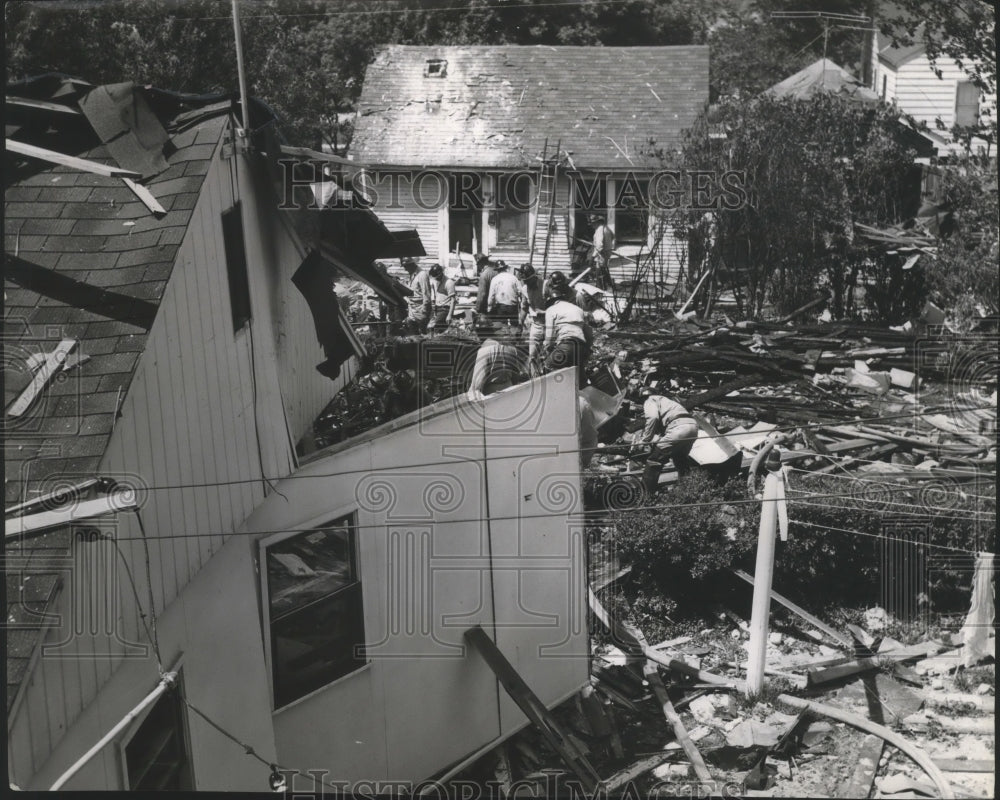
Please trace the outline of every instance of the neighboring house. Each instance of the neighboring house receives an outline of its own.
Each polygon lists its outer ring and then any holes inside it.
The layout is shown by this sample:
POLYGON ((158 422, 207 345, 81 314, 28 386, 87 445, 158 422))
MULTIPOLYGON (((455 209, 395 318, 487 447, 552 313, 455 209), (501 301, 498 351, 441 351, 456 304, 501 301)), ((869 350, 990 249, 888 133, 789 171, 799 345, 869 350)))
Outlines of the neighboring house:
MULTIPOLYGON (((545 703, 552 705, 588 681, 583 554, 572 516, 580 510, 577 419, 561 409, 577 405, 572 383, 559 373, 475 404, 446 400, 325 451, 300 456, 315 418, 354 373, 362 351, 331 288, 338 274, 363 280, 391 304, 400 297, 371 261, 396 247, 397 240, 340 185, 293 188, 293 200, 325 199, 324 208, 290 210, 278 158, 283 150, 296 164, 314 156, 338 170, 339 159, 279 146, 271 113, 250 102, 250 136, 240 136, 239 106, 227 98, 188 97, 127 84, 99 87, 51 75, 6 87, 4 328, 8 767, 11 782, 23 789, 46 789, 159 685, 162 671, 178 673, 177 685, 148 706, 66 783, 66 789, 267 790, 272 763, 291 770, 325 770, 325 780, 424 779, 526 723, 481 658, 456 647, 468 627, 481 623, 545 703), (517 514, 535 515, 522 531, 517 514)), ((318 788, 300 775, 294 788, 318 788)))
MULTIPOLYGON (((996 98, 985 97, 955 60, 942 53, 932 65, 926 51, 926 45, 919 39, 909 46, 900 47, 887 42, 883 36, 876 34, 873 38, 873 83, 871 87, 880 98, 895 105, 918 122, 926 123, 930 131, 942 139, 937 154, 943 156, 960 152, 965 146, 952 140, 951 129, 955 126, 974 126, 996 117, 996 98)), ((973 151, 986 146, 986 142, 979 139, 972 139, 973 151)))
POLYGON ((679 148, 682 136, 708 104, 708 47, 388 46, 380 50, 367 70, 350 151, 352 158, 372 169, 378 194, 375 210, 390 229, 418 228, 430 258, 444 262, 450 252, 486 252, 515 266, 531 258, 537 268, 569 270, 577 247, 584 248, 592 235, 587 213, 602 212, 616 235, 619 256, 611 264, 616 279, 632 278, 634 264, 627 258, 656 249, 652 279, 671 283, 686 258, 686 245, 650 218, 646 196, 650 175, 665 166, 657 150, 671 158, 679 148), (543 154, 551 158, 558 148, 559 167, 547 260, 543 247, 550 218, 550 179, 539 185, 543 154))

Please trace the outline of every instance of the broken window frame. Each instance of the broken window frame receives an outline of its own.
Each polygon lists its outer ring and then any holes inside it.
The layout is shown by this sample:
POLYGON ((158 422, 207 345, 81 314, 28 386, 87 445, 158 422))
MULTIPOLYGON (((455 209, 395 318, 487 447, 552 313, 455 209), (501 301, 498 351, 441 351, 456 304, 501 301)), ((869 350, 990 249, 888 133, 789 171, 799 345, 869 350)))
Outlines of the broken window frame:
POLYGON ((448 63, 447 59, 433 58, 425 61, 424 73, 424 77, 443 78, 446 76, 448 63))
MULTIPOLYGON (((623 177, 608 182, 609 212, 609 223, 613 227, 616 245, 648 245, 650 233, 649 178, 631 178, 638 185, 643 198, 642 204, 634 208, 621 202, 622 189, 625 182, 623 177), (610 222, 612 216, 614 221, 610 222)), ((632 196, 631 191, 628 196, 632 196)))
MULTIPOLYGON (((327 522, 274 535, 259 541, 258 568, 261 582, 262 616, 272 695, 272 707, 277 710, 287 707, 365 668, 369 662, 365 650, 365 627, 361 573, 358 551, 358 531, 357 514, 353 511, 330 518, 327 522), (347 567, 348 579, 329 590, 274 615, 272 605, 269 551, 292 539, 306 539, 322 531, 331 531, 346 527, 349 554, 347 567), (334 647, 342 641, 351 651, 342 651, 333 659, 327 658, 318 671, 304 678, 302 672, 289 671, 279 657, 276 626, 291 625, 304 620, 308 623, 311 616, 324 625, 332 614, 342 623, 343 632, 335 637, 334 647)), ((323 642, 315 645, 314 653, 331 646, 331 642, 323 642)))
POLYGON ((534 177, 529 172, 498 173, 493 179, 493 215, 495 222, 496 249, 522 249, 528 247, 531 228, 531 217, 535 199, 536 185, 534 177), (508 195, 508 187, 512 182, 515 187, 513 196, 518 196, 518 204, 527 206, 523 209, 505 207, 504 200, 508 195), (527 193, 522 195, 520 189, 527 185, 527 193), (504 239, 504 230, 510 231, 504 239), (523 236, 520 230, 523 226, 523 236))
POLYGON ((167 791, 192 791, 196 789, 194 778, 194 769, 187 716, 185 710, 182 675, 180 670, 175 669, 178 676, 174 687, 163 694, 134 721, 130 729, 118 744, 119 763, 123 789, 127 791, 144 791, 156 788, 140 784, 142 780, 148 777, 155 762, 146 765, 142 772, 137 786, 134 782, 133 772, 130 768, 130 759, 134 764, 135 758, 129 756, 129 751, 136 743, 137 737, 145 733, 143 729, 156 720, 156 713, 164 713, 163 709, 170 704, 174 708, 167 712, 173 718, 172 722, 175 726, 157 746, 154 758, 161 756, 170 743, 171 737, 179 739, 179 752, 176 767, 171 768, 179 773, 179 785, 174 789, 161 789, 167 791))

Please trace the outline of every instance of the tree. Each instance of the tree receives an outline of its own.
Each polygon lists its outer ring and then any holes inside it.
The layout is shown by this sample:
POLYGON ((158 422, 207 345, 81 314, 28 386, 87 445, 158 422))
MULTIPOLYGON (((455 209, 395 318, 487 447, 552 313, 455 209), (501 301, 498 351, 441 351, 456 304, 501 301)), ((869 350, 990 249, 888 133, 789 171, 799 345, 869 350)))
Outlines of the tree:
MULTIPOLYGON (((912 202, 913 152, 906 146, 896 114, 886 106, 862 104, 832 93, 822 93, 804 101, 763 95, 749 100, 732 99, 721 104, 710 123, 706 118, 691 132, 674 166, 689 171, 705 171, 720 181, 726 173, 739 175, 746 191, 746 201, 733 209, 718 206, 714 212, 715 257, 727 272, 739 300, 745 298, 744 313, 758 317, 768 301, 783 311, 793 310, 814 298, 818 286, 830 289, 835 315, 852 313, 853 290, 870 260, 866 247, 854 239, 854 222, 883 226, 905 218, 912 202)), ((673 212, 684 228, 694 228, 703 221, 704 209, 687 206, 673 212)))

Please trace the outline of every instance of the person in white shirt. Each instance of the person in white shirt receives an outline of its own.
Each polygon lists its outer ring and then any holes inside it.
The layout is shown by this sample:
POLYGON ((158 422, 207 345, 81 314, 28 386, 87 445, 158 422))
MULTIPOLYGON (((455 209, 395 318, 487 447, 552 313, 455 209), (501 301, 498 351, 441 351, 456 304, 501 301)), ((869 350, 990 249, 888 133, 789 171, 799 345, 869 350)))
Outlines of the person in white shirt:
POLYGON ((516 276, 510 273, 504 261, 498 261, 497 266, 497 273, 490 283, 487 306, 487 310, 493 321, 499 324, 515 325, 517 321, 521 289, 521 285, 516 276))
POLYGON ((434 315, 429 324, 428 330, 448 328, 451 323, 457 301, 455 282, 446 276, 443 267, 439 264, 433 264, 428 271, 434 300, 434 315))
POLYGON ((583 310, 568 298, 573 297, 573 291, 563 273, 555 272, 549 282, 549 288, 553 301, 545 311, 545 323, 544 346, 548 354, 544 365, 546 373, 571 366, 576 367, 578 388, 583 388, 586 384, 586 365, 592 342, 592 332, 583 310))
POLYGON ((422 270, 412 259, 405 259, 402 264, 409 276, 407 287, 411 293, 406 299, 409 312, 404 324, 408 333, 423 333, 431 319, 433 302, 429 276, 426 270, 422 270))
POLYGON ((661 472, 667 460, 672 460, 679 474, 687 473, 689 465, 688 456, 698 436, 699 429, 696 421, 686 408, 679 403, 663 395, 650 394, 645 400, 643 408, 645 424, 640 442, 651 445, 651 451, 647 459, 643 477, 644 486, 650 496, 655 493, 661 472))
POLYGON ((545 298, 541 280, 530 263, 521 266, 521 286, 519 324, 522 329, 527 331, 529 365, 533 375, 540 374, 542 349, 544 341, 545 327, 545 298))

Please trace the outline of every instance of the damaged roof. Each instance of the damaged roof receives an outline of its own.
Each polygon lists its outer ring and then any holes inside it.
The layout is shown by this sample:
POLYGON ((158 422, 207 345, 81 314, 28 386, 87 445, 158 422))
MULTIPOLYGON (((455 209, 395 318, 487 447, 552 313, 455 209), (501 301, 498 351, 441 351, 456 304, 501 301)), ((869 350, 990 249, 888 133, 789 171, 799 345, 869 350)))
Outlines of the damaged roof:
MULTIPOLYGON (((99 87, 65 76, 52 74, 7 86, 4 227, 4 416, 5 508, 94 476, 108 445, 118 409, 128 391, 210 164, 223 132, 232 103, 223 97, 187 97, 126 84, 99 87), (64 347, 70 354, 37 394, 28 389, 43 375, 46 357, 64 347), (118 171, 133 175, 163 209, 154 213, 118 171), (96 174, 69 163, 52 163, 52 154, 83 159, 113 174, 96 174), (14 149, 44 148, 44 157, 25 156, 14 149)), ((9 712, 40 635, 44 610, 58 589, 56 575, 38 574, 36 564, 68 548, 68 531, 60 528, 27 543, 7 542, 7 700, 9 712), (28 578, 13 566, 17 558, 32 565, 28 578)))
POLYGON ((352 145, 353 158, 375 165, 458 167, 534 168, 547 138, 551 152, 558 140, 576 169, 625 169, 660 165, 650 154, 651 147, 679 147, 682 131, 691 126, 709 100, 709 49, 705 46, 646 47, 500 46, 391 46, 381 48, 366 73, 352 145))

